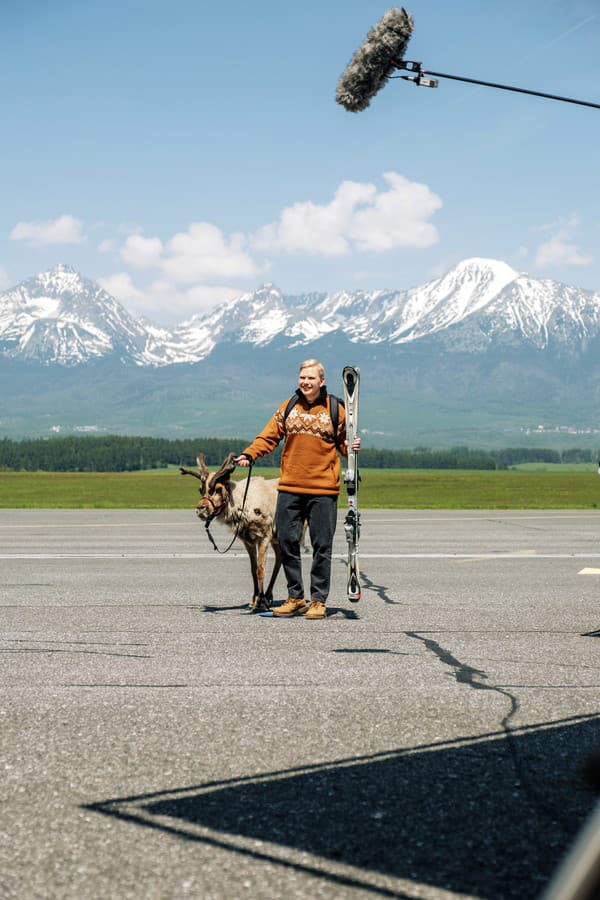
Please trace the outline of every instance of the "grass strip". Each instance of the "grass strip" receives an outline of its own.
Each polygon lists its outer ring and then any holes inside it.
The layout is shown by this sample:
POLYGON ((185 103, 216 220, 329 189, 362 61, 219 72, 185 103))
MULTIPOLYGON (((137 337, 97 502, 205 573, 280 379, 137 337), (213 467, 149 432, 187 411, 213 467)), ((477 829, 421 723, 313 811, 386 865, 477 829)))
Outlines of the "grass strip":
MULTIPOLYGON (((415 470, 361 469, 360 508, 427 509, 586 509, 600 507, 600 479, 595 472, 570 470, 545 472, 507 471, 415 470)), ((0 472, 0 508, 80 508, 179 509, 194 508, 198 498, 198 481, 172 470, 153 470, 147 472, 101 473, 0 472)), ((275 470, 258 469, 253 476, 277 474, 275 470)), ((345 490, 341 488, 340 507, 346 504, 345 490)))

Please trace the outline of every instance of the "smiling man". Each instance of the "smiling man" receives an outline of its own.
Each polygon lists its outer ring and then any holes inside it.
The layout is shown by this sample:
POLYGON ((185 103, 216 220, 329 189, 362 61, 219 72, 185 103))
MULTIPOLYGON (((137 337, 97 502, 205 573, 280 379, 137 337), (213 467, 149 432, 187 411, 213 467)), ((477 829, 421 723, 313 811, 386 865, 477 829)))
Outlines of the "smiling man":
MULTIPOLYGON (((263 430, 235 461, 242 467, 269 453, 284 439, 276 516, 276 529, 281 548, 282 562, 287 581, 288 599, 273 611, 274 617, 290 617, 301 614, 310 619, 326 618, 326 602, 330 591, 332 545, 335 532, 341 468, 339 452, 347 456, 345 413, 343 406, 327 394, 324 366, 317 359, 309 359, 300 364, 297 390, 293 397, 282 402, 263 430), (302 574, 300 541, 305 520, 308 524, 313 552, 310 580, 310 604, 305 598, 302 574)), ((360 451, 360 437, 353 442, 353 450, 360 451)))

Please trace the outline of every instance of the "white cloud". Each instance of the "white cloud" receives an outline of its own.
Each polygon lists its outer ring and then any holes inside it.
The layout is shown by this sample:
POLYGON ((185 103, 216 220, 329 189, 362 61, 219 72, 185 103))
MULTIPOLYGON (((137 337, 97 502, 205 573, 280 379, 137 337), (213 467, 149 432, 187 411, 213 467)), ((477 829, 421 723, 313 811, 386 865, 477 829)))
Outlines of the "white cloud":
POLYGON ((226 237, 219 228, 207 222, 190 223, 188 230, 179 232, 165 242, 157 237, 146 237, 136 229, 128 234, 119 252, 123 262, 139 270, 155 274, 155 280, 144 287, 138 287, 127 272, 122 272, 101 280, 102 287, 137 313, 173 322, 192 315, 205 313, 216 305, 232 299, 241 293, 240 287, 233 287, 231 282, 256 276, 261 269, 246 250, 247 239, 239 232, 226 237))
POLYGON ((8 274, 4 268, 0 267, 0 291, 10 287, 10 282, 8 274))
POLYGON ((162 265, 163 271, 176 282, 189 283, 196 281, 237 279, 257 275, 259 268, 245 249, 246 239, 241 233, 234 233, 228 240, 223 234, 220 229, 210 223, 199 222, 190 224, 187 232, 179 232, 166 245, 166 255, 162 265))
POLYGON ((211 310, 216 306, 235 298, 241 293, 239 288, 223 285, 199 284, 189 288, 179 288, 166 280, 157 280, 148 286, 143 292, 143 297, 131 306, 139 312, 152 318, 153 316, 172 323, 178 323, 193 316, 205 313, 211 310))
POLYGON ((99 278, 98 282, 105 291, 118 300, 124 302, 131 300, 137 300, 143 297, 143 292, 138 289, 134 284, 129 273, 122 272, 103 278, 99 278))
POLYGON ((382 252, 399 247, 429 247, 438 241, 437 229, 427 221, 442 205, 442 200, 425 185, 409 181, 397 173, 390 172, 383 175, 390 185, 388 192, 378 193, 370 207, 356 212, 350 225, 349 231, 359 250, 378 252, 382 252))
POLYGON ((555 220, 541 225, 532 229, 535 232, 552 232, 563 231, 570 232, 578 227, 580 223, 579 215, 575 212, 571 212, 568 216, 560 216, 555 220))
POLYGON ((574 235, 580 223, 577 213, 572 213, 567 217, 562 217, 555 221, 541 226, 536 230, 544 232, 554 232, 549 238, 541 243, 536 252, 534 263, 536 267, 540 269, 564 266, 584 266, 592 264, 593 258, 580 251, 574 239, 574 235))
POLYGON ((543 243, 538 248, 535 259, 535 264, 539 269, 557 267, 566 265, 579 266, 584 266, 592 264, 593 260, 591 256, 581 253, 577 246, 567 240, 563 236, 559 235, 543 243))
POLYGON ((54 220, 39 222, 20 222, 10 231, 9 240, 24 240, 35 246, 39 246, 55 244, 81 244, 85 239, 82 233, 82 222, 70 215, 64 214, 54 220))
MULTIPOLYGON (((146 287, 139 287, 127 272, 120 272, 100 282, 110 293, 140 313, 170 318, 204 312, 239 295, 241 290, 249 288, 247 281, 266 271, 270 263, 264 259, 264 251, 279 251, 328 257, 345 257, 352 253, 380 253, 400 247, 428 247, 438 241, 438 232, 428 219, 443 205, 441 199, 426 185, 412 182, 395 172, 388 172, 383 175, 385 186, 379 190, 375 184, 346 181, 340 183, 329 203, 321 204, 310 201, 297 202, 283 210, 277 221, 248 236, 238 232, 227 234, 209 222, 192 222, 187 228, 166 239, 144 235, 138 226, 129 226, 120 249, 120 257, 127 266, 150 274, 155 280, 146 287), (246 282, 241 289, 230 286, 238 282, 246 282)), ((107 252, 113 248, 113 240, 105 240, 98 247, 99 252, 107 252)))
POLYGON ((255 235, 254 244, 258 249, 281 249, 293 252, 304 252, 326 256, 344 256, 350 251, 350 244, 347 237, 348 225, 351 221, 357 206, 372 201, 376 194, 376 186, 347 181, 341 184, 336 191, 333 199, 328 205, 319 205, 310 201, 298 202, 283 210, 278 223, 265 226, 255 235))
POLYGON ((185 304, 188 312, 197 313, 205 313, 217 306, 239 297, 241 292, 239 288, 222 285, 197 285, 187 290, 184 296, 185 304))
POLYGON ((442 205, 442 201, 428 186, 413 182, 394 172, 388 172, 383 175, 389 186, 389 190, 379 192, 374 184, 345 181, 338 188, 331 203, 319 205, 309 201, 296 203, 283 210, 278 222, 264 227, 257 232, 252 241, 254 248, 266 250, 280 249, 292 252, 303 252, 324 256, 344 256, 355 250, 362 252, 383 252, 400 247, 426 247, 438 242, 437 229, 426 220, 442 205))
POLYGON ((183 290, 167 279, 158 279, 142 288, 136 286, 128 273, 122 272, 98 280, 102 287, 110 294, 125 305, 132 313, 158 319, 163 322, 176 323, 191 316, 206 313, 217 305, 228 301, 240 295, 240 288, 224 285, 198 284, 183 290))
POLYGON ((259 271, 259 267, 245 250, 246 240, 242 234, 236 233, 227 239, 218 227, 206 222, 198 222, 190 225, 187 231, 176 233, 164 246, 160 238, 147 238, 139 234, 129 236, 121 252, 124 261, 140 269, 157 269, 171 282, 177 284, 192 284, 196 282, 214 282, 255 276, 259 271))
POLYGON ((139 269, 146 269, 151 268, 160 264, 163 248, 162 241, 158 238, 146 238, 140 234, 134 234, 128 236, 121 252, 121 256, 125 262, 139 269))

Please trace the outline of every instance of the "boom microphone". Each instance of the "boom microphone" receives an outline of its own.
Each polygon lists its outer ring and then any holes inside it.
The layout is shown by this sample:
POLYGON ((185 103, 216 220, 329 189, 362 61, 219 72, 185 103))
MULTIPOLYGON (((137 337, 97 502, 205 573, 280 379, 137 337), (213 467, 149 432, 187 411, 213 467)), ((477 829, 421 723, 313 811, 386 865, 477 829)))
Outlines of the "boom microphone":
POLYGON ((336 101, 348 111, 356 112, 366 109, 375 95, 384 85, 394 69, 399 67, 412 32, 414 23, 412 16, 401 7, 391 7, 369 32, 364 42, 351 59, 339 80, 336 92, 336 101))
POLYGON ((438 86, 438 78, 442 78, 584 106, 599 109, 600 104, 535 90, 423 69, 421 62, 405 61, 403 57, 413 30, 414 18, 401 7, 391 7, 369 32, 364 42, 352 58, 339 80, 336 92, 336 101, 348 111, 357 112, 366 109, 375 95, 385 84, 396 68, 416 74, 395 76, 420 86, 434 88, 438 86))

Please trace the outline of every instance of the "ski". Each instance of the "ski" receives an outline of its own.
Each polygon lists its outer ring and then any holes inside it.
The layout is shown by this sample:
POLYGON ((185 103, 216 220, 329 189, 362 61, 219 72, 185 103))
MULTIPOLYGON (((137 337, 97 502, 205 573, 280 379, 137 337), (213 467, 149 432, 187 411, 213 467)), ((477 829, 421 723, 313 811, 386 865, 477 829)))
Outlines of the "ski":
POLYGON ((358 505, 359 474, 358 469, 358 454, 351 449, 352 442, 358 434, 358 419, 360 372, 359 367, 347 366, 343 368, 344 397, 346 416, 346 437, 348 441, 348 448, 347 467, 344 478, 347 494, 347 511, 344 526, 348 549, 347 576, 347 597, 352 602, 357 602, 361 597, 361 590, 358 551, 360 532, 360 515, 358 505))

